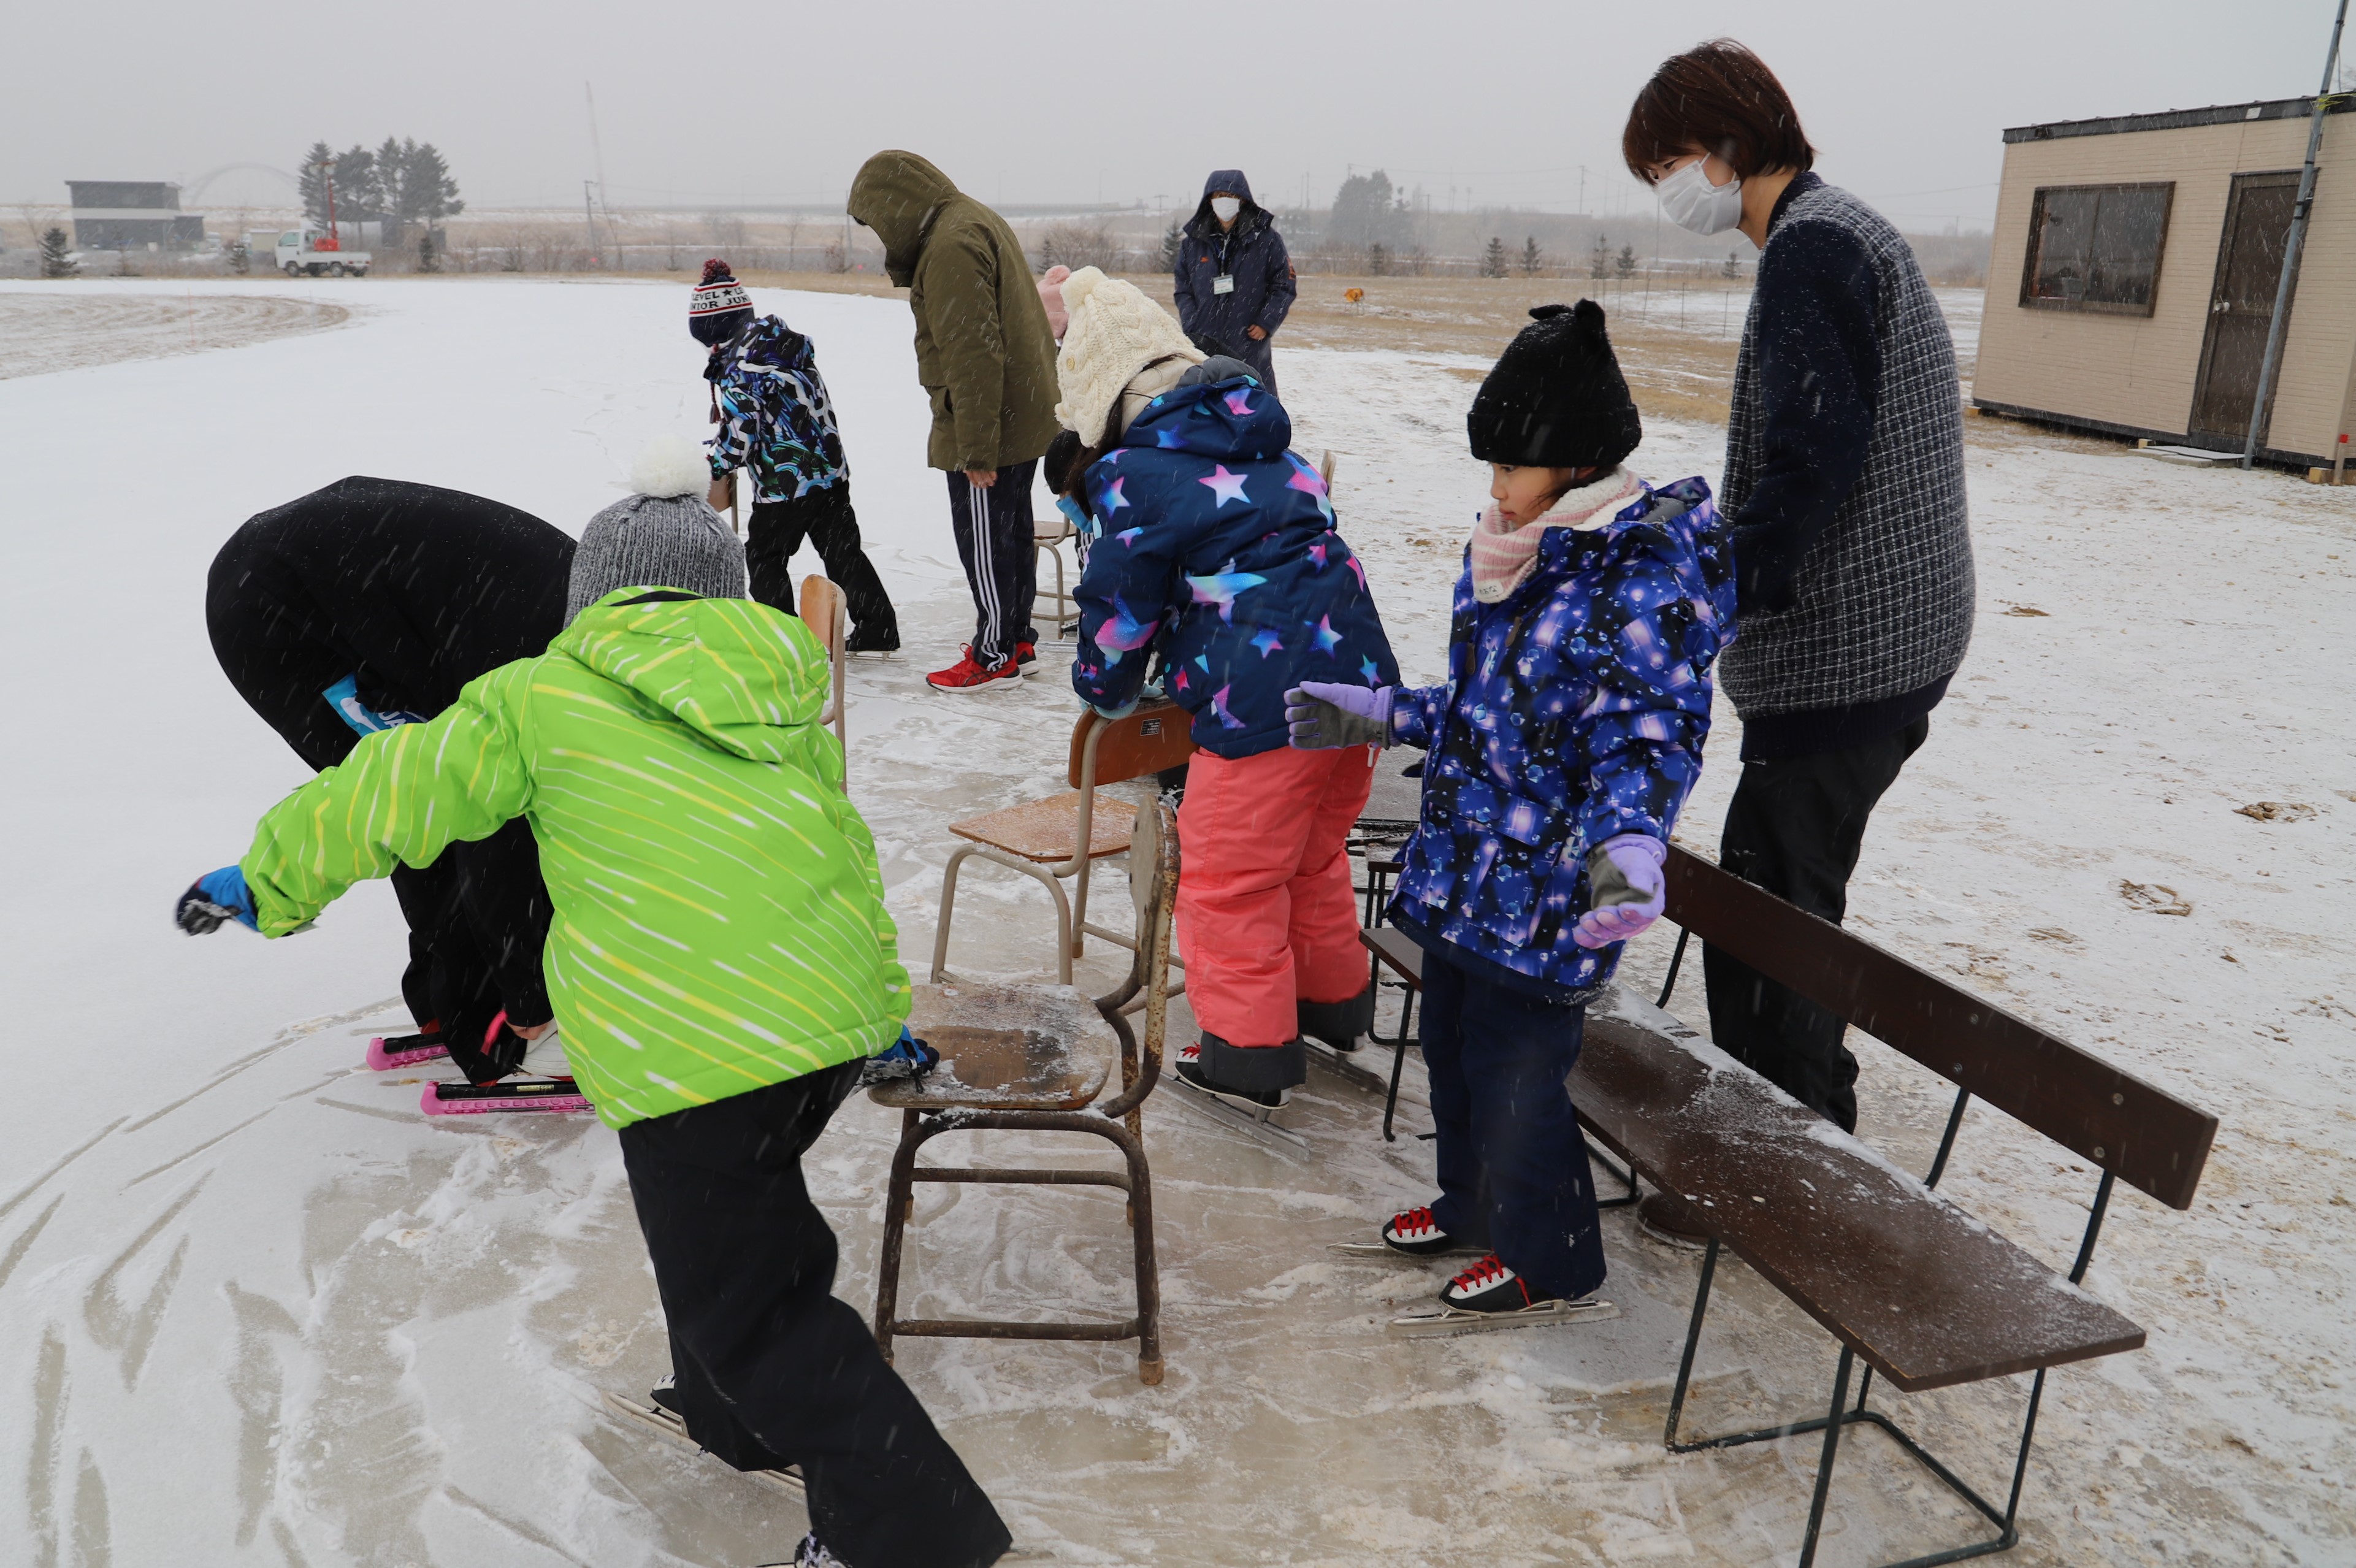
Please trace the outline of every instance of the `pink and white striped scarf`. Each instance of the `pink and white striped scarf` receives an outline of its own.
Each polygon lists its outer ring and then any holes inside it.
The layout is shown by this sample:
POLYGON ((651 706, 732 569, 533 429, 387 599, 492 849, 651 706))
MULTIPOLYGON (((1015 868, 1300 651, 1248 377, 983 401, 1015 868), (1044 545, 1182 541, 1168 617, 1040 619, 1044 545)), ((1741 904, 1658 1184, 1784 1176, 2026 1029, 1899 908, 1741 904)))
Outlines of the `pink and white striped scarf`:
POLYGON ((1556 527, 1589 528, 1609 521, 1641 488, 1636 477, 1617 466, 1589 483, 1568 489, 1544 516, 1518 527, 1506 522, 1493 504, 1475 523, 1470 542, 1470 556, 1476 599, 1483 603, 1498 603, 1511 596, 1530 575, 1546 529, 1556 527))

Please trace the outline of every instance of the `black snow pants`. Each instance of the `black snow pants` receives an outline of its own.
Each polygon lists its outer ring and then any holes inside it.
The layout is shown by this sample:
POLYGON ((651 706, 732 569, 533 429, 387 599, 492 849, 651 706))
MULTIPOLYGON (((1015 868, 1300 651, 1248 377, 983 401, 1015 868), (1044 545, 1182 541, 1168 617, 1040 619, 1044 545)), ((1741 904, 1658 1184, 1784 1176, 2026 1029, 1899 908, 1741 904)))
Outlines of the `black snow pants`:
POLYGON ((752 508, 747 527, 746 555, 752 598, 790 616, 798 612, 798 591, 791 575, 791 560, 807 537, 823 560, 827 576, 841 589, 857 641, 871 651, 897 649, 899 636, 895 612, 877 571, 863 551, 847 477, 790 500, 756 502, 752 508))
POLYGON ((624 1127, 618 1138, 668 1323, 680 1409, 694 1440, 741 1470, 799 1465, 806 1482, 812 1530, 830 1552, 856 1568, 982 1568, 1008 1550, 1012 1538, 989 1499, 879 1349, 861 1315, 830 1294, 838 1259, 837 1240, 806 1188, 800 1160, 857 1082, 861 1063, 851 1063, 624 1127))
POLYGON ((1031 617, 1035 598, 1035 549, 1032 491, 1037 463, 1035 459, 997 469, 995 484, 986 489, 974 486, 960 470, 947 475, 956 541, 978 613, 971 653, 978 662, 992 669, 1014 654, 1017 644, 1038 639, 1031 617))
MULTIPOLYGON (((1744 764, 1725 821, 1719 857, 1722 867, 1811 913, 1838 925, 1845 917, 1847 886, 1857 865, 1869 814, 1929 732, 1927 715, 1892 734, 1846 749, 1744 764)), ((1717 1045, 1808 1106, 1851 1132, 1856 1128, 1858 1062, 1844 1044, 1843 1020, 1716 948, 1705 944, 1704 965, 1712 1033, 1717 1045)))

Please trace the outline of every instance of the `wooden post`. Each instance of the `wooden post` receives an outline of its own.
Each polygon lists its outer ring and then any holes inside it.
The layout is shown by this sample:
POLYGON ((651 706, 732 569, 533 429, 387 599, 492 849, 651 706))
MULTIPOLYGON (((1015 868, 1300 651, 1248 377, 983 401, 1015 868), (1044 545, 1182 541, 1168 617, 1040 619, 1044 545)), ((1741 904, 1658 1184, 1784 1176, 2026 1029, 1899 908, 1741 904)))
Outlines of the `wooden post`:
POLYGON ((2343 432, 2336 438, 2331 483, 2336 488, 2343 484, 2343 472, 2348 450, 2349 435, 2343 432))

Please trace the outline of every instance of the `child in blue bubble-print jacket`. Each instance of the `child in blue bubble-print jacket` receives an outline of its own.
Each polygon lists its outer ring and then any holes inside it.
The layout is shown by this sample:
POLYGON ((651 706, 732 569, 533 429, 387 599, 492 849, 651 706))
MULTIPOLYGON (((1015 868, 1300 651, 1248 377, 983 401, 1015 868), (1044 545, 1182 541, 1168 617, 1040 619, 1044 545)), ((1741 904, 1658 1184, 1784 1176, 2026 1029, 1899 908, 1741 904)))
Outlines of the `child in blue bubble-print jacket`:
POLYGON ((1307 682, 1290 696, 1294 746, 1402 742, 1427 750, 1420 814, 1387 916, 1425 950, 1422 1038, 1437 1132, 1440 1198, 1386 1224, 1383 1240, 1410 1254, 1490 1249, 1440 1293, 1448 1311, 1571 1316, 1605 1273, 1588 1157, 1564 1082, 1579 1053, 1585 1004, 1612 972, 1622 943, 1659 917, 1667 837, 1700 769, 1717 655, 1733 634, 1731 554, 1707 485, 1696 477, 1655 489, 1619 467, 1641 438, 1641 425, 1595 304, 1539 309, 1484 382, 1468 419, 1472 455, 1492 464, 1494 507, 1476 522, 1455 596, 1445 685, 1374 693, 1307 682))

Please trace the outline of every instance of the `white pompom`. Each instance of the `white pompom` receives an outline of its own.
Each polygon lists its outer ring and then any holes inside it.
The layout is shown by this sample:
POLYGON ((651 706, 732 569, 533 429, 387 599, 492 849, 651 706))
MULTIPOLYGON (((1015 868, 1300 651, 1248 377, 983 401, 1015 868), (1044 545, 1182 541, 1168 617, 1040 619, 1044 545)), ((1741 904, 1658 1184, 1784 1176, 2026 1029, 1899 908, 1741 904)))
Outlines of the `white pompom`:
POLYGON ((1100 285, 1108 281, 1107 275, 1098 268, 1090 264, 1073 274, 1062 284, 1062 294, 1067 315, 1076 315, 1086 301, 1100 285))
POLYGON ((712 482, 708 460, 701 446, 683 435, 668 433, 653 436, 639 449, 631 470, 630 489, 637 494, 660 498, 702 494, 712 482))

